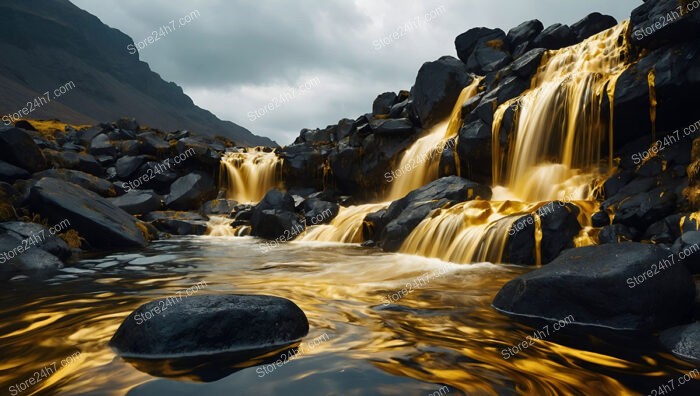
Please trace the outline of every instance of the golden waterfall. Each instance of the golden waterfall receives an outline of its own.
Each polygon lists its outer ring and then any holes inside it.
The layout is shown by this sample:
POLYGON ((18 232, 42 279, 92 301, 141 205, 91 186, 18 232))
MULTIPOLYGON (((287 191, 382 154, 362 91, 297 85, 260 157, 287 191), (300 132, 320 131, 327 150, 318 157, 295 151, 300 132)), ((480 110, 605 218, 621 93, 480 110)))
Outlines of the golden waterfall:
POLYGON ((282 161, 274 151, 267 152, 259 148, 248 148, 242 151, 227 152, 221 160, 220 179, 220 187, 226 189, 227 198, 243 203, 255 203, 260 201, 269 190, 282 187, 282 161))
MULTIPOLYGON (((628 21, 592 37, 577 45, 546 53, 528 91, 499 107, 495 113, 493 129, 493 167, 494 184, 492 201, 477 201, 462 203, 448 209, 436 211, 415 229, 402 245, 402 252, 464 263, 489 261, 502 262, 507 240, 513 225, 522 216, 533 214, 535 226, 535 255, 537 263, 541 264, 540 244, 542 236, 540 209, 548 201, 560 200, 575 203, 581 210, 578 219, 584 228, 574 242, 578 246, 594 243, 589 219, 596 207, 593 185, 595 179, 600 176, 603 165, 601 156, 606 138, 612 143, 612 111, 615 83, 627 66, 627 46, 624 45, 628 21), (499 134, 505 112, 514 102, 518 106, 508 152, 500 148, 499 134), (606 96, 610 103, 610 118, 603 117, 603 104, 606 96)), ((609 169, 612 163, 612 150, 608 150, 610 157, 605 163, 609 169)))

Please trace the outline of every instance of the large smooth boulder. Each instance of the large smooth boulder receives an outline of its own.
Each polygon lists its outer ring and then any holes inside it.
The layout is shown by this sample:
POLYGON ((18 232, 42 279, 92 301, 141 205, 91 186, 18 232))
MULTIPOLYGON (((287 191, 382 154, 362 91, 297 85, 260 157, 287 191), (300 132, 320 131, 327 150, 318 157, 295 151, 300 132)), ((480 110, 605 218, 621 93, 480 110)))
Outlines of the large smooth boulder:
POLYGON ((116 192, 112 183, 108 181, 87 173, 81 171, 65 169, 51 169, 34 174, 34 178, 37 179, 48 177, 61 180, 78 185, 88 190, 96 193, 104 197, 112 197, 116 196, 116 192))
POLYGON ((470 84, 474 78, 467 71, 465 65, 457 59, 449 56, 445 56, 433 62, 426 62, 420 69, 414 85, 411 91, 412 103, 412 112, 422 126, 427 127, 442 120, 449 115, 463 88, 470 84))
POLYGON ((109 199, 112 204, 122 209, 128 213, 134 215, 160 210, 162 205, 162 197, 151 190, 131 190, 123 195, 118 197, 109 199))
POLYGON ((700 322, 696 322, 692 324, 676 327, 666 330, 660 334, 660 342, 672 353, 678 357, 696 364, 700 364, 700 322))
POLYGON ((466 64, 471 56, 477 48, 479 44, 493 40, 503 40, 506 36, 504 32, 500 29, 492 29, 484 27, 479 27, 477 28, 473 28, 464 33, 463 33, 456 37, 455 42, 455 46, 459 59, 466 64))
POLYGON ((336 217, 339 212, 340 206, 339 204, 332 202, 325 201, 314 198, 306 199, 301 206, 302 208, 307 226, 329 223, 336 217))
POLYGON ((485 30, 481 30, 484 28, 477 28, 469 31, 457 37, 456 44, 460 58, 467 55, 465 49, 472 49, 465 62, 467 66, 468 71, 477 74, 482 75, 499 70, 512 61, 505 33, 501 29, 485 30), (464 40, 474 31, 484 33, 477 35, 475 43, 468 43, 464 40))
POLYGON ((303 311, 291 301, 277 297, 261 295, 183 295, 181 299, 169 299, 151 301, 139 307, 124 320, 108 344, 123 357, 158 358, 192 356, 264 348, 272 350, 297 342, 308 333, 309 327, 308 321, 303 311))
POLYGON ((213 199, 216 195, 216 186, 213 179, 207 174, 203 172, 193 172, 178 179, 171 185, 170 192, 166 199, 165 203, 167 207, 176 210, 187 210, 194 209, 198 210, 204 202, 213 199))
POLYGON ((48 165, 46 159, 38 146, 27 132, 18 128, 0 128, 0 147, 3 147, 0 151, 0 160, 4 161, 8 163, 28 171, 31 173, 38 172, 47 169, 48 165))
POLYGON ((558 24, 558 23, 548 27, 537 36, 533 41, 532 48, 543 48, 551 50, 556 50, 575 44, 576 40, 576 35, 568 25, 558 24))
POLYGON ((251 235, 272 240, 280 240, 284 242, 292 240, 304 231, 306 227, 302 216, 295 212, 295 203, 293 197, 288 193, 282 193, 281 191, 272 189, 268 192, 263 199, 253 210, 250 220, 252 228, 251 235))
POLYGON ((117 177, 121 180, 127 180, 134 175, 137 170, 145 163, 148 157, 146 156, 133 156, 127 155, 120 158, 116 161, 116 165, 117 177))
POLYGON ((594 12, 585 17, 571 26, 571 29, 576 36, 576 41, 581 42, 590 37, 603 31, 614 27, 619 22, 613 17, 608 15, 604 15, 597 12, 594 12))
POLYGON ((522 23, 508 32, 507 37, 507 41, 511 48, 515 48, 536 38, 544 29, 543 23, 538 20, 531 20, 522 23))
POLYGON ((667 266, 671 253, 659 246, 634 243, 624 243, 579 248, 566 251, 547 266, 516 278, 505 285, 496 296, 493 305, 497 310, 516 317, 533 317, 545 319, 562 319, 572 315, 576 324, 632 331, 654 331, 685 323, 691 319, 695 295, 695 288, 691 275, 685 267, 679 264, 667 266))
POLYGON ((398 97, 395 92, 388 92, 378 95, 373 104, 373 115, 384 115, 389 113, 393 105, 395 104, 398 97))
POLYGON ((482 199, 487 200, 491 198, 491 191, 489 187, 455 176, 451 176, 439 179, 423 187, 411 192, 403 198, 392 203, 382 217, 381 222, 384 226, 380 234, 380 246, 387 251, 398 251, 403 242, 419 223, 425 219, 433 210, 458 203, 476 199, 482 199))
POLYGON ((142 247, 147 244, 144 235, 136 225, 136 219, 124 211, 98 195, 77 185, 53 178, 43 178, 31 187, 29 200, 31 209, 47 218, 53 223, 58 224, 67 219, 70 221, 70 228, 74 229, 94 247, 103 248, 132 247, 142 247))

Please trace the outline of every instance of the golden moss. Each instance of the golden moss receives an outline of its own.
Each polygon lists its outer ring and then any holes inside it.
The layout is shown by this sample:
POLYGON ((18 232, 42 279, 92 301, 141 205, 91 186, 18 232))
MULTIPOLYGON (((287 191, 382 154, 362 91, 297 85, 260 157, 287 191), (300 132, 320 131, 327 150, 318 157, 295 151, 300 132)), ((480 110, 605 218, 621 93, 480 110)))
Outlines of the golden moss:
POLYGON ((51 141, 55 141, 56 136, 55 135, 56 132, 64 132, 67 125, 77 130, 90 126, 88 125, 77 125, 64 123, 57 120, 34 120, 26 119, 44 138, 51 141))
POLYGON ((85 240, 85 239, 81 237, 77 231, 72 229, 58 235, 58 237, 64 240, 71 248, 76 249, 80 248, 85 240))
POLYGON ((487 42, 486 43, 487 46, 494 49, 500 49, 503 47, 504 43, 503 41, 499 39, 495 39, 487 42))
POLYGON ((157 239, 157 235, 154 235, 151 231, 151 229, 145 224, 147 223, 142 222, 138 221, 140 222, 136 222, 136 225, 144 236, 148 242, 152 241, 157 239))

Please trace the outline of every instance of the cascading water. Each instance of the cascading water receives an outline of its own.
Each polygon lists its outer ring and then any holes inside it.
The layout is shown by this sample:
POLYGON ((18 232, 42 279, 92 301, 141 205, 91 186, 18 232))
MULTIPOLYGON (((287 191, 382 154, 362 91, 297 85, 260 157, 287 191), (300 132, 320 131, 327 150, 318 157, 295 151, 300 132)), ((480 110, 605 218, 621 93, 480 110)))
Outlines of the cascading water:
POLYGON ((283 160, 279 158, 274 151, 265 151, 260 148, 248 148, 241 151, 227 152, 221 160, 220 181, 220 187, 226 190, 227 198, 235 200, 241 203, 258 203, 270 189, 282 187, 282 176, 281 178, 283 160))

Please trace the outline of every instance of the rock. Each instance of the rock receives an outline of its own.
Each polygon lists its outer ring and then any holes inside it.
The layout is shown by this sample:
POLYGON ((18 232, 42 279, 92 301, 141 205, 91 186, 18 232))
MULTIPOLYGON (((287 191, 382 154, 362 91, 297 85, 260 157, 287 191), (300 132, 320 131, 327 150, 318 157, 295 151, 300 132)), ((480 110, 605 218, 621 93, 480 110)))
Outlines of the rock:
POLYGON ((492 167, 490 166, 492 158, 492 132, 491 127, 481 120, 477 120, 464 125, 459 131, 457 143, 457 151, 462 174, 469 179, 484 184, 490 184, 492 176, 492 167))
POLYGON ((642 240, 651 242, 655 244, 666 244, 671 245, 680 236, 681 232, 680 227, 681 215, 677 214, 666 217, 665 219, 658 221, 647 228, 643 235, 642 240))
POLYGON ((611 184, 610 186, 604 183, 604 190, 612 192, 619 188, 615 194, 601 203, 601 209, 606 210, 618 204, 623 200, 636 195, 651 191, 656 187, 656 180, 653 178, 637 178, 623 186, 611 184), (605 187, 606 185, 610 188, 605 187))
POLYGON ((201 209, 200 212, 206 215, 223 215, 228 216, 232 213, 234 209, 238 204, 235 200, 225 199, 214 199, 216 200, 209 201, 204 204, 201 209))
POLYGON ((671 249, 673 253, 677 255, 680 260, 688 269, 692 274, 700 274, 700 231, 689 231, 691 232, 686 232, 676 240, 671 249))
POLYGON ((676 327, 663 331, 660 335, 660 341, 669 351, 679 358, 692 362, 696 364, 700 364, 700 321, 695 323, 676 327))
POLYGON ((511 62, 512 58, 508 50, 505 34, 498 29, 493 32, 495 33, 478 40, 472 53, 466 62, 468 71, 480 75, 482 75, 499 70, 511 62))
POLYGON ((535 74, 539 67, 543 56, 546 50, 542 48, 537 48, 526 53, 513 62, 510 67, 514 74, 525 79, 529 79, 535 74))
POLYGON ((106 174, 104 167, 91 155, 84 153, 78 153, 70 151, 58 152, 51 150, 44 150, 44 153, 50 165, 54 168, 59 168, 77 170, 99 177, 104 177, 106 174))
POLYGON ((10 183, 14 183, 16 180, 23 179, 25 180, 31 178, 31 174, 23 169, 3 161, 0 161, 0 181, 10 183))
POLYGON ((382 115, 389 114, 391 107, 395 104, 398 97, 395 92, 385 92, 387 93, 380 94, 375 100, 373 104, 373 115, 382 115))
POLYGON ((614 244, 618 243, 629 242, 637 240, 637 232, 623 224, 613 224, 602 227, 601 231, 600 231, 598 236, 599 244, 614 244))
POLYGON ((172 184, 179 178, 178 174, 171 169, 172 164, 166 161, 162 162, 148 161, 139 168, 129 181, 124 184, 125 190, 138 189, 151 189, 162 195, 168 195, 172 184))
POLYGON ((688 12, 682 8, 682 4, 675 0, 658 0, 656 1, 647 1, 642 5, 632 11, 629 31, 631 43, 642 48, 655 49, 665 45, 684 41, 691 37, 696 37, 700 30, 700 12, 688 12))
POLYGON ((117 156, 117 149, 113 142, 109 138, 106 134, 99 134, 94 138, 90 144, 90 154, 97 156, 102 155, 117 156))
POLYGON ((109 344, 113 348, 123 357, 149 357, 156 358, 204 355, 229 351, 264 348, 271 351, 298 341, 308 333, 309 328, 308 321, 302 310, 289 300, 271 296, 231 295, 195 295, 185 296, 180 300, 156 300, 140 306, 126 318, 114 335, 109 344))
POLYGON ((15 206, 19 194, 17 190, 11 185, 7 183, 0 181, 0 222, 3 222, 13 220, 17 217, 16 215, 15 206))
POLYGON ((651 332, 686 322, 692 317, 695 288, 692 278, 686 268, 680 265, 671 266, 654 275, 653 268, 668 259, 670 252, 657 246, 634 243, 624 243, 579 248, 566 251, 549 265, 519 277, 508 283, 499 291, 493 303, 494 308, 506 314, 521 318, 532 317, 553 320, 557 320, 572 316, 576 324, 622 330, 651 332))
POLYGON ((116 165, 117 177, 121 180, 127 180, 132 177, 135 173, 147 160, 147 156, 133 156, 127 155, 122 157, 117 160, 116 165))
POLYGON ((464 64, 457 59, 447 56, 433 62, 426 62, 420 69, 411 93, 413 99, 412 112, 423 127, 428 127, 435 123, 439 122, 449 115, 462 89, 471 83, 473 79, 467 72, 464 64))
POLYGON ((311 198, 303 201, 302 208, 307 226, 329 223, 339 214, 340 205, 336 203, 311 198))
MULTIPOLYGON (((529 88, 529 81, 515 76, 511 76, 504 79, 497 87, 486 94, 483 99, 484 103, 490 103, 495 99, 496 107, 519 95, 529 88)), ((492 121, 493 116, 489 117, 492 121)), ((490 111, 494 112, 495 108, 490 111)))
POLYGON ((35 179, 50 178, 58 179, 78 185, 88 190, 96 193, 104 197, 112 197, 116 196, 116 192, 112 183, 108 181, 81 171, 64 169, 52 169, 37 173, 33 176, 35 179))
POLYGON ((199 209, 204 202, 210 200, 216 196, 216 187, 213 179, 207 173, 196 171, 180 178, 172 184, 169 195, 166 198, 165 205, 173 210, 180 210, 199 209))
POLYGON ((506 40, 509 44, 510 48, 515 48, 520 45, 531 41, 537 37, 544 29, 543 23, 538 20, 531 20, 522 23, 508 32, 506 40))
POLYGON ((37 131, 35 128, 29 121, 25 120, 20 120, 16 122, 15 121, 14 126, 17 128, 23 129, 27 131, 37 131))
POLYGON ((390 135, 397 134, 412 134, 414 131, 414 127, 412 123, 409 119, 396 119, 376 120, 371 122, 370 125, 375 134, 382 135, 386 134, 390 135))
POLYGON ((639 229, 644 229, 649 225, 666 217, 674 212, 676 208, 676 195, 671 192, 667 192, 660 189, 656 189, 646 193, 641 193, 625 199, 620 202, 614 209, 615 213, 614 223, 619 223, 639 229))
POLYGON ((295 212, 295 205, 293 197, 287 193, 283 193, 278 190, 273 189, 268 192, 263 199, 253 210, 250 220, 252 228, 251 235, 260 237, 271 240, 280 240, 280 242, 284 242, 292 240, 302 233, 306 228, 302 217, 295 212))
POLYGON ((576 35, 569 26, 560 24, 555 24, 550 26, 543 31, 533 40, 532 47, 535 48, 543 48, 551 50, 555 50, 570 46, 576 43, 576 35))
POLYGON ((427 217, 433 210, 458 203, 476 199, 482 199, 487 200, 491 198, 491 190, 487 187, 456 176, 452 176, 439 179, 423 187, 413 191, 403 198, 391 204, 382 218, 381 223, 386 224, 381 231, 379 243, 385 251, 397 251, 403 242, 419 223, 427 217))
MULTIPOLYGON (((215 148, 214 148, 200 137, 188 137, 179 140, 176 145, 177 152, 183 157, 186 157, 185 164, 192 162, 202 164, 206 167, 217 166, 220 164, 221 157, 215 148)), ((220 151, 225 151, 225 147, 220 147, 220 151)))
POLYGON ((206 235, 208 231, 208 227, 207 223, 209 219, 197 213, 191 212, 161 211, 147 213, 143 217, 144 221, 151 223, 157 230, 173 235, 206 235))
MULTIPOLYGON (((35 246, 55 256, 61 260, 66 260, 72 256, 72 252, 70 246, 62 239, 52 234, 50 229, 40 224, 15 221, 0 223, 0 228, 7 234, 21 241, 25 240, 36 241, 35 246)), ((65 229, 58 229, 58 227, 63 227, 63 225, 56 225, 56 231, 65 231, 65 229)))
POLYGON ((139 123, 133 118, 130 119, 126 118, 122 118, 118 120, 117 120, 115 124, 116 128, 133 132, 138 132, 140 128, 139 123))
POLYGON ((611 221, 610 217, 607 213, 603 211, 599 211, 592 215, 592 226, 598 228, 606 226, 611 225, 611 221))
POLYGON ((45 251, 39 247, 24 243, 22 239, 15 238, 14 236, 5 233, 0 235, 0 281, 6 281, 19 274, 31 276, 41 276, 64 267, 60 259, 45 251))
POLYGON ((28 133, 18 128, 0 128, 0 147, 3 147, 0 151, 0 160, 4 161, 10 164, 23 169, 32 173, 38 172, 48 168, 47 162, 42 152, 33 140, 28 133))
POLYGON ((31 209, 58 225, 66 219, 70 220, 70 227, 78 231, 80 235, 92 245, 99 248, 136 247, 143 247, 147 244, 144 236, 136 225, 136 219, 100 196, 77 185, 52 178, 42 178, 31 188, 29 200, 31 209))
POLYGON ((162 197, 154 192, 149 190, 131 190, 124 195, 114 198, 108 199, 112 204, 120 208, 126 212, 133 215, 142 214, 149 212, 160 210, 162 205, 162 197))
MULTIPOLYGON (((614 196, 625 186, 632 181, 635 177, 635 173, 631 171, 621 171, 612 176, 604 183, 603 188, 605 198, 610 198, 614 196)), ((651 181, 651 179, 647 179, 647 182, 651 181)), ((638 191, 641 192, 648 190, 638 191)))
POLYGON ((160 156, 167 154, 170 150, 170 144, 154 133, 152 132, 141 133, 138 137, 142 144, 142 153, 144 154, 157 155, 155 156, 162 155, 160 156))
POLYGON ((618 24, 617 20, 613 17, 608 15, 603 15, 597 12, 594 12, 572 25, 571 29, 576 36, 576 42, 581 42, 588 38, 605 30, 612 28, 618 24))
POLYGON ((504 40, 506 37, 505 33, 500 29, 491 29, 483 27, 470 29, 466 32, 459 35, 455 40, 455 45, 459 59, 466 64, 469 60, 469 59, 480 44, 494 40, 504 40))

